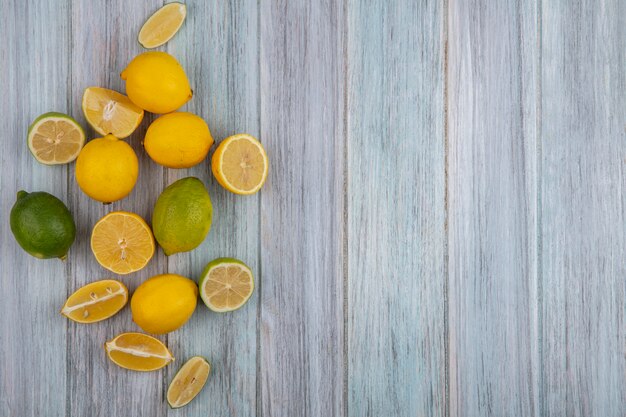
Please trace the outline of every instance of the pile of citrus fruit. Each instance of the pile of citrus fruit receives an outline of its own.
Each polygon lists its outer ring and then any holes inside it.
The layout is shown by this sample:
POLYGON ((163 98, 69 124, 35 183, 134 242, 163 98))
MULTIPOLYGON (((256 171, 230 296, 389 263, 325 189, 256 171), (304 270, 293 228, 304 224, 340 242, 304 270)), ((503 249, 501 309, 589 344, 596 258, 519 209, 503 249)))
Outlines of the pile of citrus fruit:
MULTIPOLYGON (((76 160, 75 177, 81 190, 93 199, 106 204, 120 200, 131 194, 137 180, 139 167, 137 155, 125 140, 140 124, 146 111, 160 115, 147 129, 143 143, 146 152, 154 162, 168 168, 188 168, 204 162, 214 142, 207 123, 196 114, 176 111, 193 97, 189 81, 183 68, 174 57, 164 52, 151 51, 137 55, 120 74, 126 85, 126 94, 100 87, 89 87, 83 93, 82 108, 86 120, 101 137, 85 142, 85 132, 78 122, 69 115, 53 112, 40 115, 29 127, 27 141, 31 153, 40 163, 48 165, 65 164, 76 160)), ((254 289, 253 273, 240 259, 220 258, 209 262, 197 281, 176 274, 164 274, 151 277, 141 284, 132 295, 121 281, 113 279, 96 281, 76 290, 67 300, 61 311, 64 316, 78 323, 94 323, 111 317, 123 309, 129 299, 133 320, 144 332, 158 335, 174 331, 184 325, 195 311, 198 295, 210 310, 221 313, 235 310, 246 304, 254 289)), ((187 177, 170 184, 158 197, 152 214, 151 225, 135 213, 120 211, 108 213, 93 226, 90 240, 93 256, 103 268, 120 275, 133 273, 145 267, 153 257, 157 243, 167 255, 193 250, 205 240, 213 220, 211 199, 203 181, 194 177, 187 177)), ((10 216, 11 229, 19 245, 31 255, 41 259, 56 258, 65 259, 76 235, 76 227, 71 213, 63 202, 49 193, 19 191, 10 216)), ((235 194, 248 195, 258 192, 267 178, 268 159, 261 142, 247 134, 238 134, 222 140, 211 157, 211 169, 218 183, 235 194)), ((121 367, 138 371, 152 371, 162 368, 174 360, 173 355, 161 341, 146 333, 121 333, 104 344, 108 358, 121 367)), ((194 356, 183 365, 168 387, 167 400, 171 407, 180 407, 188 403, 200 392, 210 373, 211 365, 202 357, 194 356)), ((172 38, 184 22, 187 10, 182 3, 169 3, 156 12, 143 24, 138 41, 146 48, 158 47, 172 38)))

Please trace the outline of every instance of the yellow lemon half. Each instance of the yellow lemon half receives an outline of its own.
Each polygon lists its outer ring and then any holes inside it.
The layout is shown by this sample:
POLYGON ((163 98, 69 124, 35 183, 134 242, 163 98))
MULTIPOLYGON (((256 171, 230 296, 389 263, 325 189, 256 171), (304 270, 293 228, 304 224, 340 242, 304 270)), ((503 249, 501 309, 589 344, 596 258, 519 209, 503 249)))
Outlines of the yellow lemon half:
POLYGON ((133 321, 146 332, 157 334, 162 334, 174 331, 186 323, 193 313, 197 303, 198 289, 195 282, 182 276, 174 274, 164 274, 155 276, 147 280, 138 287, 131 298, 131 308, 133 321))
POLYGON ((102 138, 93 139, 85 145, 77 158, 75 176, 79 186, 83 192, 95 200, 105 203, 110 203, 126 197, 133 189, 137 180, 138 172, 138 162, 136 154, 126 142, 119 140, 114 135, 107 135, 102 138))
POLYGON ((91 237, 91 249, 99 264, 105 268, 117 274, 128 274, 144 268, 154 254, 155 250, 154 238, 151 229, 141 217, 134 213, 118 211, 107 214, 97 222, 93 229, 91 237))
POLYGON ((255 138, 247 134, 238 134, 227 138, 221 142, 212 157, 211 165, 213 174, 221 186, 236 194, 247 195, 253 194, 260 190, 266 179, 268 173, 269 161, 266 153, 260 142, 255 138))
POLYGON ((196 115, 185 112, 175 112, 158 117, 148 128, 144 141, 144 146, 149 156, 158 164, 171 168, 186 168, 191 167, 203 161, 213 143, 213 139, 207 125, 203 119, 196 115))
POLYGON ((160 114, 169 113, 177 109, 191 99, 192 93, 187 77, 183 68, 173 56, 165 52, 151 51, 136 56, 121 74, 121 78, 126 81, 126 92, 131 101, 141 108, 150 112, 160 114))

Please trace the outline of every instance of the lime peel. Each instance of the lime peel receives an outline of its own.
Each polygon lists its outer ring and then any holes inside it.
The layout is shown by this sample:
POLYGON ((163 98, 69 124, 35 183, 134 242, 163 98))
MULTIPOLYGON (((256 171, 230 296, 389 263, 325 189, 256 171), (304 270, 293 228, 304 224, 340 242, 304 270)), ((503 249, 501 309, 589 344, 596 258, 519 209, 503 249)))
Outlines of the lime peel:
POLYGON ((237 310, 247 303, 254 291, 254 278, 251 270, 246 264, 239 260, 234 258, 219 258, 210 262, 205 268, 202 273, 199 284, 200 295, 203 301, 208 308, 215 312, 228 312, 237 310), (225 268, 225 273, 233 272, 229 267, 234 267, 239 271, 234 275, 227 276, 225 275, 220 276, 220 280, 215 279, 216 277, 211 278, 211 274, 216 272, 217 268, 225 268), (216 305, 215 300, 216 296, 225 292, 226 301, 222 306, 216 305), (232 298, 231 294, 237 295, 241 300, 234 304, 229 304, 232 298), (234 281, 242 272, 244 275, 240 281, 234 281), (212 286, 213 293, 207 293, 207 287, 212 286), (241 290, 247 290, 242 294, 241 290))

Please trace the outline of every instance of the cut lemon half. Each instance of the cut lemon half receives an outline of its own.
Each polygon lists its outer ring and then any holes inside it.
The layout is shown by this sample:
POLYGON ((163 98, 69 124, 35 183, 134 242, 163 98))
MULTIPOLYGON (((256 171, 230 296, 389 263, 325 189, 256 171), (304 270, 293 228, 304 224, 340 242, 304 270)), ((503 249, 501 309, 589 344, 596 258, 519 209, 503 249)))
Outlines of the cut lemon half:
POLYGON ((266 152, 259 141, 253 137, 247 134, 240 134, 229 137, 221 142, 212 157, 212 170, 214 175, 217 180, 223 187, 232 192, 237 194, 248 195, 256 193, 264 183, 267 177, 269 163, 266 152))
POLYGON ((105 350, 109 359, 122 368, 138 371, 153 371, 162 368, 174 360, 174 358, 169 350, 162 342, 155 338, 145 334, 139 333, 124 333, 105 343, 105 350))
POLYGON ((99 264, 105 268, 117 274, 128 274, 142 269, 154 255, 155 247, 154 239, 151 229, 141 217, 134 213, 120 211, 107 214, 97 222, 93 229, 91 237, 91 249, 99 264))
POLYGON ((195 398, 202 389, 210 373, 211 367, 210 363, 205 359, 199 356, 195 356, 188 360, 181 368, 175 376, 170 385, 167 392, 167 401, 171 408, 179 408, 185 406, 195 398))
POLYGON ((201 298, 208 308, 216 312, 227 312, 236 310, 243 306, 252 295, 254 288, 254 282, 252 273, 249 267, 239 260, 231 258, 219 258, 210 262, 205 268, 200 279, 199 285, 201 298))
POLYGON ((128 291, 125 285, 119 281, 115 280, 101 280, 86 285, 80 288, 69 297, 61 310, 61 314, 76 322, 83 323, 94 323, 108 318, 114 315, 124 307, 128 300, 128 291))
POLYGON ((103 135, 111 134, 118 138, 125 138, 132 134, 142 121, 144 114, 143 110, 130 101, 128 97, 116 91, 98 87, 88 87, 84 92, 82 102, 82 109, 86 119, 95 131, 103 135))
POLYGON ((138 38, 139 43, 146 49, 155 48, 164 44, 170 40, 175 35, 182 25, 186 16, 186 5, 178 2, 173 2, 165 5, 159 9, 152 15, 147 20, 142 27, 139 33, 138 38))
POLYGON ((62 113, 52 112, 48 112, 38 117, 29 127, 27 141, 29 149, 38 162, 48 165, 53 165, 69 163, 77 158, 85 142, 85 134, 78 122, 68 115, 62 113))

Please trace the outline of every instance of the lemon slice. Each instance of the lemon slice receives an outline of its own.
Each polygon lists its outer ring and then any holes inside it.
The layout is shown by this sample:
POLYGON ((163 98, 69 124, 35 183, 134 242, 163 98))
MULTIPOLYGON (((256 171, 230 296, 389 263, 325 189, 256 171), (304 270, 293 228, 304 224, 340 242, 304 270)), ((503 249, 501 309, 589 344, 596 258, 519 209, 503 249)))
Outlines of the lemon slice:
POLYGON ((85 134, 81 126, 70 116, 62 113, 52 112, 48 112, 38 117, 29 127, 27 141, 29 149, 38 162, 48 165, 53 165, 69 163, 77 158, 85 142, 85 134))
POLYGON ((61 310, 61 314, 76 322, 83 323, 94 323, 108 318, 114 315, 124 307, 128 299, 128 291, 125 285, 119 281, 115 280, 101 280, 86 285, 80 288, 69 297, 61 310))
POLYGON ((95 131, 103 135, 111 134, 118 138, 125 138, 132 134, 142 121, 144 115, 144 111, 133 103, 128 97, 116 91, 98 87, 88 87, 84 92, 82 102, 82 109, 86 119, 95 131))
POLYGON ((91 237, 91 248, 99 264, 105 268, 117 274, 128 274, 142 269, 154 255, 155 247, 154 238, 149 226, 141 217, 133 213, 119 211, 107 214, 97 222, 93 229, 91 237))
POLYGON ((170 385, 167 392, 167 401, 171 408, 179 408, 185 406, 195 398, 202 389, 210 373, 211 367, 210 363, 202 357, 196 356, 188 360, 181 368, 175 376, 170 385))
POLYGON ((205 268, 200 279, 199 285, 201 298, 208 308, 216 312, 227 312, 237 310, 246 303, 252 294, 254 289, 254 282, 252 273, 248 266, 236 259, 230 258, 219 258, 210 262, 205 268))
POLYGON ((238 134, 227 138, 219 145, 212 157, 212 170, 214 175, 217 180, 223 187, 232 192, 237 194, 248 195, 256 193, 261 187, 267 178, 269 163, 266 152, 258 140, 251 136, 246 134, 238 134))
POLYGON ((122 368, 138 371, 153 371, 162 368, 174 360, 174 358, 171 353, 163 343, 157 339, 148 335, 140 333, 124 333, 105 343, 105 350, 109 359, 122 368))
POLYGON ((173 2, 165 5, 159 9, 152 15, 148 19, 144 24, 141 29, 138 36, 138 41, 144 48, 148 49, 155 48, 164 44, 170 40, 175 35, 182 25, 186 16, 186 5, 178 2, 173 2))

